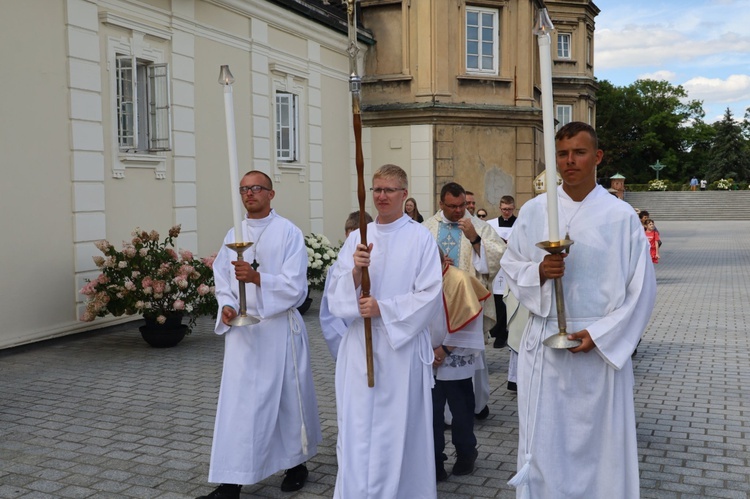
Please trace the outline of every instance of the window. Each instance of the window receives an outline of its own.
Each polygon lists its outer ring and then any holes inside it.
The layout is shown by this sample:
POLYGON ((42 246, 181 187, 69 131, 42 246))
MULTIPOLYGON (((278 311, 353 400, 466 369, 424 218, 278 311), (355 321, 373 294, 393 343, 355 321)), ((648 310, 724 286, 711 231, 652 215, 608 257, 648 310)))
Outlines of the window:
POLYGON ((572 120, 572 105, 556 105, 556 118, 558 122, 556 130, 559 130, 563 126, 571 122, 572 120))
POLYGON ((586 58, 586 62, 589 66, 590 65, 592 64, 593 56, 593 41, 591 35, 587 36, 586 58))
POLYGON ((170 115, 168 75, 168 68, 166 64, 158 64, 128 55, 116 54, 116 78, 117 134, 120 151, 144 153, 170 150, 170 115))
POLYGON ((498 20, 499 15, 497 10, 474 7, 466 7, 466 66, 467 72, 472 73, 497 74, 499 65, 498 20))
POLYGON ((557 37, 557 55, 558 59, 571 59, 571 34, 567 33, 560 33, 557 37))
POLYGON ((299 139, 298 97, 294 94, 286 92, 276 92, 276 157, 278 161, 291 162, 298 161, 299 139))

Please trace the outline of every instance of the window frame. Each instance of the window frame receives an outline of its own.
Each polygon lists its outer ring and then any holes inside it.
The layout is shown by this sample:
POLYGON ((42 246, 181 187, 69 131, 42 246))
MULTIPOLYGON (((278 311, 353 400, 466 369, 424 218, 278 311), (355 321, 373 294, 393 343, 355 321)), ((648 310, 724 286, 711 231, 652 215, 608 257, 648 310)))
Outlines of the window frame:
POLYGON ((557 33, 557 59, 562 60, 572 60, 572 33, 557 33))
POLYGON ((573 105, 569 104, 556 104, 555 107, 555 117, 558 122, 556 128, 556 132, 563 126, 573 121, 573 105), (567 110, 567 122, 565 119, 561 119, 561 110, 564 115, 567 110))
POLYGON ((300 141, 299 100, 299 95, 285 90, 276 90, 274 95, 275 111, 275 137, 276 161, 286 163, 294 163, 299 161, 300 157, 299 149, 300 141), (286 130, 288 137, 286 146, 283 134, 286 130))
POLYGON ((472 75, 498 75, 500 67, 500 11, 497 9, 466 5, 464 20, 464 67, 467 74, 472 75), (483 31, 488 28, 483 28, 482 22, 487 14, 491 17, 492 22, 491 31, 491 40, 484 39, 483 31), (482 58, 490 57, 492 67, 488 69, 481 67, 482 58), (484 44, 492 42, 491 55, 484 54, 481 48, 484 44), (469 16, 475 13, 478 17, 476 26, 469 24, 469 16), (470 31, 473 26, 477 32, 477 39, 470 39, 470 31), (477 48, 476 53, 471 53, 469 44, 473 42, 477 44, 477 48), (476 67, 470 67, 470 57, 477 57, 476 67))

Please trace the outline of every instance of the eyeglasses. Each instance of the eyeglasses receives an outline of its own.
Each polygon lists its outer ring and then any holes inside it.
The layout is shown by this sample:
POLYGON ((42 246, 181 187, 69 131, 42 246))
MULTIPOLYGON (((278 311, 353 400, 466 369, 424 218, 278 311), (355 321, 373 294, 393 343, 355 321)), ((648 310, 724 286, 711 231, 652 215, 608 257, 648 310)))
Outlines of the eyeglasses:
POLYGON ((511 212, 514 211, 514 208, 501 208, 501 211, 505 212, 507 211, 511 212))
POLYGON ((264 190, 270 191, 273 190, 269 188, 264 186, 258 185, 254 185, 250 186, 242 186, 239 188, 239 192, 244 195, 248 193, 250 190, 253 194, 257 194, 260 192, 264 190))
POLYGON ((465 202, 460 204, 456 205, 445 203, 443 203, 443 207, 444 207, 450 210, 453 210, 465 208, 468 204, 465 202))
POLYGON ((392 187, 382 188, 379 187, 375 188, 371 187, 370 189, 375 195, 379 195, 384 193, 388 195, 391 195, 399 191, 402 191, 406 189, 404 188, 390 188, 392 187))
POLYGON ((479 218, 486 218, 487 214, 485 213, 478 213, 477 216, 479 218))

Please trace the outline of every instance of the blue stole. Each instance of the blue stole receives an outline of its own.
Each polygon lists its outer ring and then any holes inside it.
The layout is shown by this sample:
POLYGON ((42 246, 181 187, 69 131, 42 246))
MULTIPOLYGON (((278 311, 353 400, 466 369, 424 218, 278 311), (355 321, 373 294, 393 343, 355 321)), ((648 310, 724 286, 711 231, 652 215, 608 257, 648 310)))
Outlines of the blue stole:
POLYGON ((447 223, 440 221, 438 229, 437 240, 441 252, 447 257, 451 258, 454 266, 458 267, 459 261, 461 240, 463 236, 463 233, 459 227, 458 223, 447 223))

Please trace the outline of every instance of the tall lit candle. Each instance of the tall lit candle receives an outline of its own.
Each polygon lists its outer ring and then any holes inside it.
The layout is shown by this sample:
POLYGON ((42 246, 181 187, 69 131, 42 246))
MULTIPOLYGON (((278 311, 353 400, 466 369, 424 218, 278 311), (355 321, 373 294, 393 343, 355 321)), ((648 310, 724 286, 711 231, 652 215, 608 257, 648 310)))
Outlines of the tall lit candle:
POLYGON ((242 230, 240 213, 237 209, 241 203, 239 189, 238 164, 234 112, 233 107, 233 97, 232 86, 234 79, 229 69, 228 65, 222 65, 220 70, 219 83, 224 86, 224 101, 227 135, 227 139, 229 164, 232 211, 235 236, 235 243, 242 243, 244 238, 242 230))
POLYGON ((545 169, 545 182, 548 206, 549 242, 560 242, 557 188, 557 173, 555 153, 553 99, 552 89, 551 58, 550 50, 551 40, 550 34, 554 27, 545 8, 539 12, 539 20, 534 30, 537 37, 539 52, 542 93, 542 102, 545 169))

